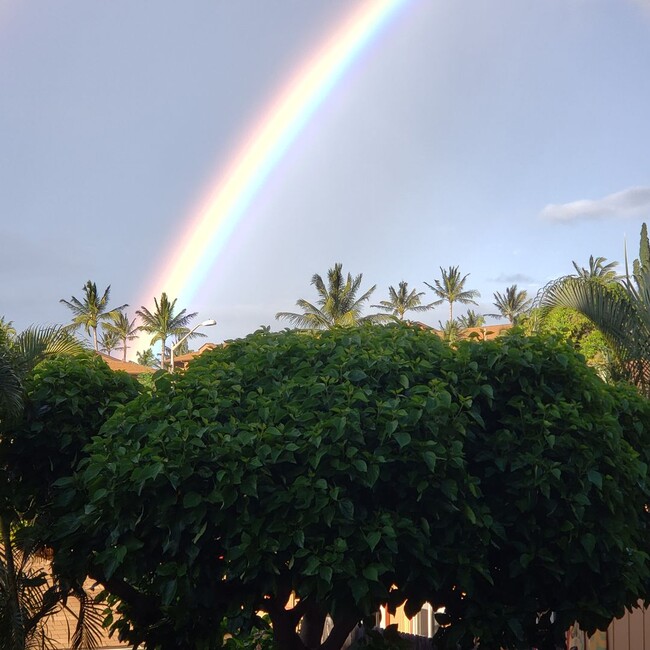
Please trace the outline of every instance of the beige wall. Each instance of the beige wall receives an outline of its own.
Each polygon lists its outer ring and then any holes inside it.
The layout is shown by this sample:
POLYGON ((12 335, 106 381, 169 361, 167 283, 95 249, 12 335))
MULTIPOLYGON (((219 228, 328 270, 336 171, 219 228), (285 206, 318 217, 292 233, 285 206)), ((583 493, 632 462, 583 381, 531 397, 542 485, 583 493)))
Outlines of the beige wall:
POLYGON ((614 621, 607 630, 607 650, 650 650, 650 612, 646 609, 642 609, 642 603, 639 603, 639 608, 630 613, 626 613, 622 618, 614 621))

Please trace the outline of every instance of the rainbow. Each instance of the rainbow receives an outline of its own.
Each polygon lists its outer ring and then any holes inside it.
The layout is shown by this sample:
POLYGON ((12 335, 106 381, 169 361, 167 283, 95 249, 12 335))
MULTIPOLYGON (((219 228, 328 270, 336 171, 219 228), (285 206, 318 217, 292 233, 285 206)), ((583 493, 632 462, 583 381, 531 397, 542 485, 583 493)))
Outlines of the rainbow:
POLYGON ((364 48, 407 0, 354 0, 355 10, 326 42, 302 67, 270 105, 227 167, 226 172, 216 180, 206 199, 195 214, 188 219, 188 227, 169 255, 165 255, 166 264, 155 272, 140 304, 150 305, 154 296, 158 297, 164 291, 172 298, 179 298, 179 305, 191 308, 190 303, 220 253, 273 170, 334 87, 364 48))

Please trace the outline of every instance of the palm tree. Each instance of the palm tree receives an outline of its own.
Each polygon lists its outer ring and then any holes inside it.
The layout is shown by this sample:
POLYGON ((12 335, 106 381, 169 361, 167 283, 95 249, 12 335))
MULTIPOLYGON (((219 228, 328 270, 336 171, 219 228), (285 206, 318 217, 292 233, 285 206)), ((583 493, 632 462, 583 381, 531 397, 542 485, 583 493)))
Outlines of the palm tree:
POLYGON ((647 231, 644 224, 641 235, 640 259, 634 262, 634 275, 627 272, 622 281, 605 283, 591 276, 566 276, 552 282, 544 288, 540 300, 540 305, 544 310, 560 306, 574 309, 588 318, 601 332, 616 355, 623 374, 640 387, 643 392, 650 395, 650 247, 648 243, 647 231))
POLYGON ((115 315, 128 306, 126 304, 108 311, 108 304, 110 297, 110 284, 106 289, 100 298, 98 294, 96 284, 89 280, 83 287, 84 296, 82 301, 73 296, 69 302, 61 298, 60 302, 68 307, 72 311, 74 315, 71 327, 74 331, 83 326, 88 335, 92 334, 95 352, 99 350, 97 331, 99 323, 111 319, 115 315))
POLYGON ((475 312, 474 310, 468 309, 466 315, 460 316, 457 320, 460 326, 464 329, 474 328, 483 326, 485 322, 485 317, 482 315, 475 312))
POLYGON ((495 318, 506 317, 512 325, 516 323, 520 316, 529 310, 532 304, 532 300, 528 298, 527 290, 518 290, 517 285, 515 284, 506 288, 504 295, 497 291, 493 295, 495 299, 493 303, 500 313, 496 314, 488 314, 488 316, 495 318))
POLYGON ((117 339, 118 343, 114 348, 123 350, 123 361, 127 361, 127 356, 128 342, 137 338, 139 329, 136 325, 136 318, 130 321, 125 312, 121 311, 112 317, 112 322, 108 322, 103 325, 104 329, 113 333, 117 339))
POLYGON ((394 317, 400 320, 404 320, 404 315, 406 311, 413 311, 422 312, 431 309, 432 305, 421 305, 421 297, 425 295, 424 292, 418 292, 414 289, 408 292, 408 282, 400 281, 397 290, 392 286, 389 287, 389 300, 385 300, 376 305, 371 305, 371 307, 380 309, 391 312, 394 317))
POLYGON ((451 345, 460 339, 462 329, 460 323, 456 320, 449 320, 444 324, 439 320, 440 334, 443 341, 451 345))
POLYGON ((41 361, 48 357, 63 354, 75 354, 83 349, 83 345, 73 337, 65 327, 52 326, 40 328, 29 328, 19 334, 10 334, 15 330, 0 328, 0 425, 6 420, 19 416, 22 409, 23 391, 22 382, 26 374, 41 361))
POLYGON ((349 272, 344 279, 341 263, 336 263, 333 268, 328 269, 327 286, 320 275, 314 274, 311 281, 318 293, 317 306, 303 299, 299 299, 296 303, 304 313, 280 312, 276 313, 276 319, 285 319, 300 328, 316 330, 332 328, 338 326, 352 326, 366 322, 374 323, 387 321, 390 317, 385 314, 375 314, 362 316, 363 303, 368 301, 376 286, 375 284, 361 296, 357 297, 362 279, 362 273, 353 278, 349 272))
POLYGON ((138 364, 145 366, 154 367, 160 366, 156 357, 151 348, 148 348, 144 351, 140 351, 136 353, 136 359, 138 364))
POLYGON ((99 337, 99 342, 98 340, 100 351, 110 356, 111 356, 111 352, 119 346, 120 341, 117 335, 113 332, 107 329, 106 328, 106 324, 103 324, 102 328, 102 332, 99 337))
POLYGON ((424 283, 440 298, 432 305, 439 305, 446 301, 449 303, 449 322, 453 322, 453 303, 458 302, 462 304, 478 304, 473 298, 480 297, 480 293, 476 290, 465 290, 464 286, 469 273, 462 277, 458 266, 450 266, 448 271, 440 267, 442 277, 440 280, 436 279, 433 286, 426 282, 424 283))
POLYGON ((165 368, 166 358, 166 342, 168 337, 186 334, 188 324, 196 317, 197 312, 187 314, 185 308, 176 315, 175 311, 176 299, 170 301, 167 294, 163 292, 159 301, 154 297, 155 308, 153 313, 143 306, 135 312, 140 318, 143 324, 138 329, 153 335, 151 341, 152 345, 160 340, 161 345, 161 368, 165 368))
POLYGON ((574 260, 572 263, 577 273, 577 277, 596 279, 606 283, 615 282, 622 278, 616 273, 615 269, 619 263, 615 261, 605 264, 606 260, 607 261, 605 257, 594 257, 592 254, 589 259, 588 268, 580 267, 574 260))

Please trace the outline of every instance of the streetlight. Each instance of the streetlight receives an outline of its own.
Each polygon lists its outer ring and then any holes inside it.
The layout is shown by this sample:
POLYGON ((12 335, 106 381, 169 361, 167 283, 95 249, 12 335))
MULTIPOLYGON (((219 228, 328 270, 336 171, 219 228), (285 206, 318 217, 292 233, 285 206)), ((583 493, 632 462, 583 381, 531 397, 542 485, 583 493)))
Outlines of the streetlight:
POLYGON ((170 356, 170 373, 174 373, 174 353, 177 348, 200 327, 204 327, 213 326, 217 324, 216 320, 212 319, 208 319, 198 324, 179 340, 171 347, 170 356))

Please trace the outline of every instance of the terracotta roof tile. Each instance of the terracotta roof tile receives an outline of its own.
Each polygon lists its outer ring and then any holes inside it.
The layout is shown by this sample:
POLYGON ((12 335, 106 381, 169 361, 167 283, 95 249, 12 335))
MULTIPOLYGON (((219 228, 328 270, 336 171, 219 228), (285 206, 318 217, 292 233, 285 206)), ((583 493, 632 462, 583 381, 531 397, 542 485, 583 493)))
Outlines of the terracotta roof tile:
POLYGON ((142 365, 134 362, 125 362, 100 352, 96 352, 107 364, 113 371, 124 371, 131 375, 138 375, 144 373, 151 373, 156 372, 156 369, 151 367, 142 365))

